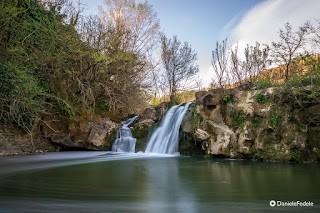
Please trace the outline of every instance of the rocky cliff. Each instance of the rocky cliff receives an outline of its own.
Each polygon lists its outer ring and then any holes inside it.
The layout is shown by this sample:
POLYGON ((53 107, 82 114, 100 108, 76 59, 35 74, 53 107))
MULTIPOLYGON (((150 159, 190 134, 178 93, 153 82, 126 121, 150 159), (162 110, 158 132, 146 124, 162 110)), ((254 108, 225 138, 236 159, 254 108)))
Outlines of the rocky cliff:
POLYGON ((181 138, 181 152, 186 154, 199 153, 199 146, 207 156, 219 156, 231 158, 244 158, 264 160, 299 161, 320 161, 320 106, 319 99, 320 93, 314 94, 309 88, 305 88, 293 90, 288 90, 281 88, 270 88, 263 90, 254 90, 246 91, 214 89, 216 90, 203 91, 196 93, 196 102, 185 117, 182 127, 181 138))
MULTIPOLYGON (((203 155, 216 157, 239 158, 262 160, 290 161, 299 162, 320 162, 320 91, 316 92, 311 88, 290 89, 278 88, 270 88, 263 90, 249 90, 245 91, 216 89, 207 91, 196 92, 196 99, 187 112, 181 126, 179 148, 181 155, 203 155)), ((36 138, 31 134, 24 134, 5 128, 1 128, 0 135, 0 155, 31 153, 67 149, 110 150, 115 138, 115 133, 119 125, 106 118, 97 116, 88 118, 85 114, 77 117, 67 117, 61 122, 55 122, 54 118, 51 122, 40 122, 36 138)), ((144 151, 149 137, 170 106, 170 103, 164 103, 154 108, 148 108, 140 115, 138 120, 131 128, 134 137, 137 138, 136 151, 144 151)))

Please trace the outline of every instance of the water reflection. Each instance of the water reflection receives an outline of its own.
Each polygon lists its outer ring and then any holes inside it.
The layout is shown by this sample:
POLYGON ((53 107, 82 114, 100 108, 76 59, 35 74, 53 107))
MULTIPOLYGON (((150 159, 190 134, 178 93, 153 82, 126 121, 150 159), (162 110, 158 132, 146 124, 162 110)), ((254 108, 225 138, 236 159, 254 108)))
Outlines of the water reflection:
POLYGON ((140 154, 128 155, 109 153, 87 153, 87 156, 75 153, 64 155, 56 155, 30 156, 1 159, 0 164, 0 212, 137 212, 141 213, 158 212, 266 212, 274 211, 280 212, 319 212, 320 195, 319 188, 320 170, 318 165, 296 165, 276 163, 265 163, 241 161, 231 161, 221 160, 217 161, 182 157, 167 158, 140 154), (299 200, 311 200, 317 205, 312 208, 272 208, 268 205, 270 200, 280 200, 284 201, 299 200))
POLYGON ((168 160, 167 159, 165 165, 163 161, 157 160, 152 160, 146 161, 148 178, 147 180, 148 184, 148 189, 149 195, 147 200, 149 209, 160 209, 160 211, 153 211, 156 212, 191 212, 189 213, 197 212, 196 199, 193 192, 187 187, 182 180, 183 178, 180 173, 180 168, 179 164, 181 159, 175 158, 172 159, 168 160))

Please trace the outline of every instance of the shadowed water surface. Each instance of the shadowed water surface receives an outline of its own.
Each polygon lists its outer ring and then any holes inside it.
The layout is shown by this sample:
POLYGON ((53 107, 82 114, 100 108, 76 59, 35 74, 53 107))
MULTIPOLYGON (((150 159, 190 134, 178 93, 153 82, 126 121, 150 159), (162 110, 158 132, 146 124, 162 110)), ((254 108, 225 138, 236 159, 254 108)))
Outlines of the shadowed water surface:
POLYGON ((0 212, 143 212, 244 212, 320 212, 319 206, 320 202, 320 169, 318 165, 306 165, 275 163, 266 163, 246 161, 214 160, 205 160, 201 158, 180 157, 169 155, 113 153, 109 152, 66 152, 62 153, 51 153, 33 156, 6 157, 0 159, 0 212), (311 201, 316 205, 313 207, 269 207, 270 200, 293 201, 311 201))

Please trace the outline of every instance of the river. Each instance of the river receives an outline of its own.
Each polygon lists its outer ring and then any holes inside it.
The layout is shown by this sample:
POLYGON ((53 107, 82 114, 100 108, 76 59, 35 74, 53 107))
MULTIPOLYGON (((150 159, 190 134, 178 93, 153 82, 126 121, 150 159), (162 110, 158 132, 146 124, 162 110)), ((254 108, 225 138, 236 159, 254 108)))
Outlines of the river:
POLYGON ((241 160, 208 159, 167 155, 134 153, 92 152, 60 152, 26 156, 0 157, 0 212, 33 212, 37 213, 54 212, 118 212, 160 213, 169 212, 198 213, 213 212, 320 212, 320 170, 319 165, 311 164, 297 164, 256 162, 241 160), (286 202, 287 201, 308 201, 313 202, 313 207, 292 207, 270 206, 270 200, 286 202))

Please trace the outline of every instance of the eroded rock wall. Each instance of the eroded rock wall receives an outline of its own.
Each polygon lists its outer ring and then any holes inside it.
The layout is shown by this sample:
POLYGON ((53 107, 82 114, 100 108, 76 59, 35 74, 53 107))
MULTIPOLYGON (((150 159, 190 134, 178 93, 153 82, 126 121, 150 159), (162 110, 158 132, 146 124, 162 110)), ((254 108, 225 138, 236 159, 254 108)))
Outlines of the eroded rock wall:
POLYGON ((89 119, 85 117, 75 117, 71 118, 67 117, 63 118, 58 122, 54 122, 54 119, 50 122, 44 122, 40 125, 43 136, 48 139, 53 143, 58 145, 62 147, 66 147, 67 149, 78 148, 92 150, 111 150, 111 148, 114 138, 111 137, 115 135, 115 132, 118 127, 119 126, 108 118, 102 118, 97 116, 89 119))
POLYGON ((206 155, 221 156, 233 158, 244 158, 268 160, 295 161, 318 161, 320 158, 320 132, 319 124, 317 121, 320 111, 319 103, 313 102, 305 102, 297 101, 297 97, 294 92, 279 88, 271 88, 263 90, 251 90, 247 91, 227 90, 218 89, 198 92, 196 95, 197 100, 189 118, 186 117, 182 127, 182 134, 188 133, 192 132, 195 146, 201 144, 202 148, 206 155), (186 124, 192 127, 192 130, 184 131, 186 124))

